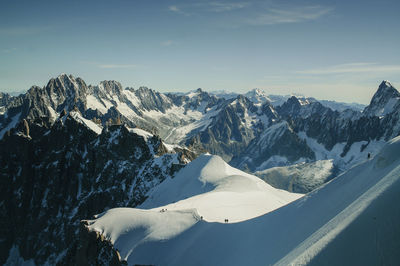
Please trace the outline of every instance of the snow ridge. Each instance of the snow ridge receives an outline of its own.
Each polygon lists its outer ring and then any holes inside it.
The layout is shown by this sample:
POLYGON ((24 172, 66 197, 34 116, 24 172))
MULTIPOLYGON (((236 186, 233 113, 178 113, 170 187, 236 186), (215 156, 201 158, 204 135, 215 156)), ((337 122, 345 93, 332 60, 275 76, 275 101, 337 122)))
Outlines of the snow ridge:
MULTIPOLYGON (((197 218, 202 212, 189 214, 189 218, 180 217, 188 222, 181 226, 175 227, 173 236, 169 239, 162 229, 156 239, 152 234, 156 229, 147 230, 148 235, 137 232, 136 225, 131 224, 127 226, 118 222, 118 210, 110 210, 96 220, 90 222, 89 229, 101 231, 111 239, 130 264, 195 265, 242 265, 246 264, 257 265, 275 264, 280 265, 302 265, 310 262, 323 251, 330 249, 332 241, 336 240, 339 235, 346 235, 347 229, 358 219, 372 219, 361 215, 374 203, 388 198, 389 202, 381 202, 387 209, 383 218, 393 222, 385 225, 397 232, 396 214, 400 211, 398 205, 389 204, 391 198, 383 197, 392 188, 400 189, 400 136, 391 141, 371 160, 355 167, 310 194, 279 209, 251 219, 235 223, 210 223, 197 218), (118 230, 124 234, 113 234, 114 230, 118 230), (101 218, 108 216, 107 220, 101 218), (110 216, 114 211, 114 217, 110 216)), ((395 262, 400 256, 391 252, 393 243, 385 241, 386 234, 379 234, 377 239, 371 238, 372 241, 379 241, 381 253, 373 253, 363 254, 373 263, 378 261, 395 262)), ((178 209, 170 209, 171 205, 160 208, 147 210, 131 210, 136 213, 158 211, 152 214, 169 223, 173 223, 172 216, 177 215, 178 209)), ((358 246, 375 245, 377 243, 365 243, 365 238, 359 235, 346 244, 357 252, 361 252, 358 246)), ((323 261, 335 264, 344 264, 344 258, 333 252, 331 256, 325 257, 323 261)), ((358 264, 364 260, 363 256, 354 256, 348 261, 352 264, 358 264)), ((367 231, 360 231, 362 235, 370 233, 367 231)), ((182 223, 179 217, 177 224, 182 223)), ((200 194, 187 200, 201 196, 200 194)), ((380 217, 374 217, 379 221, 380 217)), ((390 234, 391 230, 385 230, 390 234)))

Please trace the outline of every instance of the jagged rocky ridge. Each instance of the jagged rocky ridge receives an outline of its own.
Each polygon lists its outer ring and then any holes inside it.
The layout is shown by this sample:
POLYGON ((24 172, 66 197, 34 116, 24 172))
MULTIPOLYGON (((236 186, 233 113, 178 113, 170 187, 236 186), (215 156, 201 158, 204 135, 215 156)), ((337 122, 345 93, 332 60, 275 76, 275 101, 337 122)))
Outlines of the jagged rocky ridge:
POLYGON ((105 125, 117 120, 131 127, 138 127, 157 134, 166 142, 189 146, 193 149, 219 155, 236 167, 250 171, 262 170, 275 166, 289 165, 293 163, 314 161, 318 159, 334 159, 334 165, 342 171, 357 163, 369 153, 376 153, 386 140, 398 135, 400 131, 399 112, 399 93, 389 82, 383 81, 370 103, 363 112, 352 109, 340 111, 334 110, 312 98, 300 98, 293 96, 281 105, 277 105, 260 90, 254 90, 244 95, 224 98, 199 90, 185 94, 165 94, 143 87, 138 89, 128 88, 123 89, 120 83, 113 81, 103 81, 97 86, 87 85, 82 79, 64 74, 50 80, 44 88, 32 87, 26 94, 15 97, 4 106, 5 113, 0 116, 0 138, 20 120, 48 117, 50 122, 55 121, 63 111, 78 109, 86 119, 91 119, 105 125))
POLYGON ((0 119, 0 155, 2 190, 0 209, 3 219, 2 235, 6 236, 1 245, 0 262, 4 262, 11 247, 17 247, 22 257, 26 259, 34 258, 36 263, 89 264, 101 263, 102 257, 84 257, 89 253, 105 255, 105 262, 116 256, 106 243, 99 246, 96 252, 85 249, 84 244, 94 240, 83 234, 83 241, 78 240, 80 235, 79 221, 108 208, 122 206, 135 206, 146 198, 146 192, 195 156, 191 151, 162 143, 178 143, 200 152, 207 151, 221 156, 232 165, 249 171, 262 170, 270 167, 304 161, 309 162, 322 159, 333 159, 334 172, 339 173, 366 158, 368 152, 377 152, 386 140, 398 135, 400 131, 400 110, 398 93, 388 81, 382 82, 377 92, 363 112, 353 110, 335 111, 318 102, 291 97, 282 105, 274 105, 267 100, 257 101, 242 95, 227 99, 199 90, 185 94, 163 94, 144 87, 137 89, 129 88, 123 89, 120 83, 113 81, 105 81, 96 86, 87 85, 82 79, 64 75, 53 79, 43 88, 34 86, 27 93, 16 97, 2 96, 0 119), (149 137, 138 129, 130 130, 126 128, 140 127, 161 137, 149 137))
MULTIPOLYGON (((138 129, 130 129, 123 125, 111 125, 100 131, 92 130, 95 125, 84 119, 77 110, 58 118, 53 123, 46 119, 37 118, 33 121, 29 119, 25 119, 5 135, 0 142, 1 193, 0 200, 0 211, 2 219, 1 233, 3 240, 1 244, 0 263, 4 263, 8 256, 11 247, 17 247, 23 259, 33 259, 36 264, 41 265, 47 263, 53 265, 57 263, 74 265, 78 263, 85 265, 87 261, 85 257, 91 250, 81 250, 94 247, 85 247, 80 239, 80 220, 101 212, 109 208, 120 206, 135 206, 143 202, 148 191, 167 177, 172 175, 195 156, 192 152, 182 148, 164 145, 160 138, 138 129)), ((115 256, 111 249, 105 248, 104 254, 107 258, 115 256)), ((94 264, 102 262, 95 260, 94 264)))

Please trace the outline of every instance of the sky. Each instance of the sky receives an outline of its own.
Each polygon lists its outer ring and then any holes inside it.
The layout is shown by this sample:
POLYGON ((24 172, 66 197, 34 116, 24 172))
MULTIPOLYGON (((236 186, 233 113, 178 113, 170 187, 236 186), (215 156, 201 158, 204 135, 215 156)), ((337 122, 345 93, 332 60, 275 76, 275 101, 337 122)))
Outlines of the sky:
POLYGON ((117 80, 125 87, 135 87, 146 86, 162 92, 188 91, 200 88, 210 91, 217 90, 244 92, 257 87, 271 94, 284 94, 297 93, 318 98, 349 102, 368 103, 382 80, 390 80, 395 87, 400 87, 400 0, 317 1, 313 0, 220 1, 116 0, 79 1, 47 0, 40 1, 0 0, 0 91, 25 91, 33 85, 44 86, 50 78, 66 73, 83 78, 86 83, 95 85, 104 80, 117 80))

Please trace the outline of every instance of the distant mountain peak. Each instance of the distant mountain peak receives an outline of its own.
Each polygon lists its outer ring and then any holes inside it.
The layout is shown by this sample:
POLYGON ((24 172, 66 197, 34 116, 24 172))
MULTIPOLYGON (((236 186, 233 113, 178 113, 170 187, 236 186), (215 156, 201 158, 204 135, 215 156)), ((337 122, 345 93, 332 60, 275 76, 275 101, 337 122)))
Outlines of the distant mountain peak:
POLYGON ((266 94, 264 90, 257 88, 255 88, 251 90, 246 93, 248 95, 261 95, 265 96, 266 94))
POLYGON ((74 78, 72 74, 69 74, 69 75, 65 73, 62 73, 58 75, 57 78, 62 78, 66 77, 70 78, 74 78))
POLYGON ((99 85, 100 90, 101 90, 109 94, 113 94, 120 95, 122 90, 123 90, 122 85, 118 82, 114 80, 103 80, 105 81, 101 81, 99 85))
POLYGON ((63 86, 67 88, 71 87, 72 84, 72 87, 78 87, 77 82, 81 80, 80 78, 75 78, 72 74, 68 75, 64 73, 61 73, 61 74, 54 78, 51 78, 48 83, 47 86, 49 86, 52 84, 60 84, 56 86, 63 86))
POLYGON ((56 77, 55 80, 58 80, 62 82, 60 83, 65 83, 63 82, 68 81, 72 83, 73 83, 78 79, 76 78, 71 74, 62 73, 56 77))
POLYGON ((258 88, 254 88, 246 93, 244 95, 254 103, 257 104, 262 104, 266 102, 271 102, 271 99, 269 98, 264 90, 258 88))
POLYGON ((301 104, 299 100, 296 96, 292 95, 287 101, 287 103, 293 105, 300 106, 301 104))
POLYGON ((379 85, 378 89, 372 98, 370 103, 364 110, 364 114, 370 116, 383 116, 390 113, 396 109, 395 107, 400 100, 400 93, 392 85, 389 81, 385 80, 379 85))
POLYGON ((255 88, 251 90, 248 92, 256 94, 262 94, 260 95, 265 94, 265 91, 261 89, 257 88, 255 88))
POLYGON ((383 80, 379 86, 379 88, 384 87, 393 87, 391 83, 389 83, 391 82, 387 80, 383 80))
POLYGON ((388 98, 396 97, 400 97, 400 93, 395 89, 389 81, 385 80, 383 81, 382 81, 378 88, 377 92, 374 95, 371 101, 371 103, 375 102, 377 98, 380 99, 383 97, 387 99, 388 98))

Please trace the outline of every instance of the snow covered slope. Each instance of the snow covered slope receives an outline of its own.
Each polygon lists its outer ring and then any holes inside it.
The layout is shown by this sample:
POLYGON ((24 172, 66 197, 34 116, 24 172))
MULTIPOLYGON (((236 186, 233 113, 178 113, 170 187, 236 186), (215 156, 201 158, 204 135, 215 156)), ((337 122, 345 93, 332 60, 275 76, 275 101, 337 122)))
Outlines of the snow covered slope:
POLYGON ((131 257, 135 260, 137 247, 141 246, 147 242, 168 240, 185 231, 200 221, 222 223, 228 222, 233 223, 244 221, 259 216, 276 209, 304 195, 296 194, 281 190, 275 189, 258 178, 231 167, 218 156, 202 155, 179 172, 175 177, 166 180, 152 191, 149 198, 139 207, 152 209, 142 209, 120 208, 110 210, 100 215, 97 220, 89 222, 91 228, 102 233, 114 243, 123 258, 131 262, 131 257))
POLYGON ((225 218, 232 222, 237 222, 249 219, 264 214, 280 207, 302 196, 301 194, 296 194, 281 190, 275 189, 258 178, 252 175, 247 174, 226 164, 219 156, 206 155, 202 155, 179 172, 174 178, 170 178, 166 180, 152 191, 149 197, 139 208, 154 208, 154 210, 159 211, 163 209, 174 210, 195 209, 197 214, 203 217, 204 221, 215 222, 224 222, 225 218))
POLYGON ((306 193, 312 191, 326 182, 336 174, 333 163, 333 160, 317 160, 319 161, 308 163, 302 163, 281 167, 275 167, 260 171, 255 172, 254 174, 273 186, 280 189, 284 189, 291 192, 302 193, 306 193))
MULTIPOLYGON (((349 264, 392 265, 399 261, 400 256, 398 252, 400 232, 398 225, 400 214, 400 206, 392 203, 400 201, 400 136, 391 141, 371 160, 355 167, 313 192, 300 199, 277 210, 256 218, 236 223, 214 223, 199 219, 199 215, 196 209, 167 211, 128 209, 113 209, 100 215, 98 219, 91 221, 90 229, 101 232, 114 243, 115 248, 119 250, 123 259, 127 259, 129 264, 182 265, 300 265, 309 263, 338 265, 345 263, 349 264), (339 256, 335 251, 345 249, 348 257, 339 256), (385 228, 376 227, 380 225, 385 228)), ((213 191, 218 192, 218 186, 213 191)))

